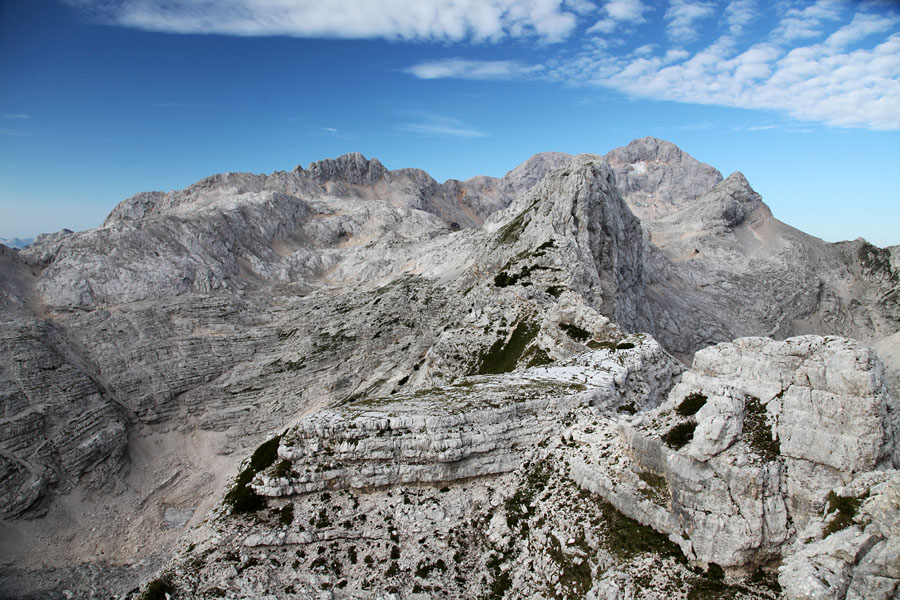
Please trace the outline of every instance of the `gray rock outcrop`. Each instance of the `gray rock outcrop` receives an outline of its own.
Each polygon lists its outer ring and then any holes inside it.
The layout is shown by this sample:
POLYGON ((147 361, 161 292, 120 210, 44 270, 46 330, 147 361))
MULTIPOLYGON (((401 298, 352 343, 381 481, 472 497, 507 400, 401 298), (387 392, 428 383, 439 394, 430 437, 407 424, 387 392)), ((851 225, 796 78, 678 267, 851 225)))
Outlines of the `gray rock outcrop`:
POLYGON ((781 342, 751 337, 703 350, 660 405, 681 370, 649 337, 637 335, 620 345, 582 354, 560 364, 462 380, 456 384, 388 398, 370 398, 308 417, 276 437, 277 451, 265 465, 256 452, 207 528, 201 528, 169 570, 172 584, 185 593, 197 594, 214 586, 239 593, 309 593, 311 582, 368 597, 372 577, 383 577, 401 593, 432 587, 460 595, 485 593, 513 583, 516 595, 533 596, 552 590, 587 597, 666 597, 654 578, 680 581, 692 595, 718 590, 742 598, 782 597, 770 575, 746 577, 760 566, 785 558, 779 577, 786 598, 890 598, 897 592, 898 489, 892 462, 894 402, 883 386, 881 365, 872 351, 850 340, 807 336, 781 342), (682 554, 713 572, 722 565, 731 573, 727 581, 695 574, 674 559, 682 554), (263 498, 262 507, 239 504, 234 491, 244 485, 263 498), (199 555, 240 562, 234 571, 216 571, 199 555), (692 435, 680 440, 672 433, 689 422, 692 435), (300 557, 289 570, 283 566, 284 556, 300 557), (314 549, 313 556, 330 555, 332 562, 305 558, 314 549), (335 496, 337 509, 332 517, 328 504, 335 496), (225 554, 228 548, 241 550, 229 560, 225 554), (263 567, 262 554, 277 559, 263 567), (622 526, 624 539, 609 535, 622 526), (358 555, 384 558, 358 562, 358 555), (853 415, 840 423, 833 416, 853 415))
MULTIPOLYGON (((272 174, 224 173, 178 191, 140 193, 117 206, 99 229, 41 236, 20 252, 0 248, 0 497, 5 515, 0 523, 0 596, 125 594, 165 563, 177 542, 182 546, 169 574, 194 595, 312 595, 346 588, 364 596, 385 592, 502 595, 504 589, 548 597, 649 597, 678 580, 698 593, 722 584, 739 597, 777 597, 772 574, 728 588, 743 571, 801 550, 797 529, 818 524, 827 494, 896 465, 898 412, 885 389, 895 385, 899 248, 879 249, 860 240, 829 245, 779 223, 740 173, 725 177, 666 142, 647 137, 605 155, 538 154, 503 176, 438 183, 420 169, 390 169, 355 153, 272 174), (873 352, 856 343, 830 338, 746 339, 705 350, 707 346, 746 335, 786 338, 800 333, 844 334, 875 344, 890 368, 883 372, 873 352), (250 515, 221 504, 238 470, 249 503, 268 505, 250 515), (662 438, 693 419, 693 441, 676 450, 662 438), (684 560, 727 567, 728 581, 692 572, 684 560), (682 418, 673 408, 694 393, 708 398, 695 415, 682 418), (272 456, 252 449, 282 432, 272 456), (695 365, 671 391, 681 369, 668 353, 695 365), (340 568, 317 554, 359 558, 340 568), (636 552, 619 535, 648 542, 636 552), (275 461, 257 470, 262 455, 275 461)), ((846 541, 870 562, 850 589, 877 590, 893 545, 888 533, 846 541)), ((782 573, 809 574, 807 561, 782 573)))
POLYGON ((802 600, 810 599, 889 600, 900 594, 900 471, 869 472, 849 484, 829 493, 824 511, 806 529, 781 568, 780 578, 787 598, 802 600))
POLYGON ((620 435, 614 454, 628 458, 612 465, 586 452, 573 466, 578 482, 609 499, 619 510, 670 535, 690 558, 728 568, 751 568, 786 555, 789 542, 820 515, 827 493, 851 483, 857 476, 896 467, 897 415, 900 408, 884 386, 883 368, 874 351, 849 340, 806 336, 778 342, 762 338, 748 338, 698 351, 692 369, 686 372, 661 408, 611 425, 620 435), (648 473, 668 490, 659 504, 642 497, 641 476, 648 473))

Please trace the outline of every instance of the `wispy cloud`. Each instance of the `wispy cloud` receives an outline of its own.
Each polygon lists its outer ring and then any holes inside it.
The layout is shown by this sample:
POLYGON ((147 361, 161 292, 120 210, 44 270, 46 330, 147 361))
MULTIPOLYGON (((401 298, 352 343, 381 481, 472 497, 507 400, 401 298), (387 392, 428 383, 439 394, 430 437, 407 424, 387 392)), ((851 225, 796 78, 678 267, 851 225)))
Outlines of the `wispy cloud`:
POLYGON ((20 120, 29 119, 30 115, 18 113, 0 113, 0 118, 7 120, 20 120))
POLYGON ((758 44, 740 52, 730 38, 724 37, 680 63, 668 64, 662 59, 639 58, 621 66, 614 74, 595 80, 595 84, 614 88, 638 97, 748 108, 776 109, 803 121, 813 121, 841 127, 869 127, 875 129, 900 129, 900 34, 896 34, 871 49, 859 49, 846 53, 838 53, 826 43, 794 48, 788 51, 769 44, 758 44))
POLYGON ((421 79, 429 79, 448 78, 478 80, 491 80, 519 78, 539 72, 543 70, 542 65, 529 65, 516 61, 485 61, 450 58, 434 61, 429 61, 416 64, 406 69, 407 72, 421 79))
POLYGON ((565 0, 565 5, 572 10, 580 15, 587 15, 596 11, 598 7, 595 3, 589 0, 565 0))
POLYGON ((842 11, 846 4, 840 0, 818 0, 817 2, 804 8, 792 8, 787 10, 777 29, 772 33, 778 38, 787 42, 791 42, 801 39, 807 39, 821 36, 826 21, 840 21, 842 11))
POLYGON ((628 32, 633 26, 646 22, 643 13, 651 9, 640 0, 609 0, 603 4, 602 10, 605 16, 588 29, 588 33, 597 33, 610 34, 616 31, 628 32))
POLYGON ((401 126, 402 131, 432 137, 446 137, 477 138, 488 137, 486 133, 456 118, 430 114, 422 114, 417 121, 407 123, 401 126))
POLYGON ((707 130, 715 128, 720 127, 720 123, 716 121, 701 120, 696 122, 685 124, 678 127, 678 129, 688 131, 698 131, 707 130))
POLYGON ((180 33, 214 33, 246 36, 283 35, 302 37, 363 38, 453 41, 497 41, 507 38, 536 37, 552 43, 567 38, 576 26, 576 13, 585 11, 590 3, 583 0, 562 4, 561 0, 397 0, 378 2, 367 0, 65 0, 107 22, 147 30, 180 33))
POLYGON ((355 137, 340 129, 333 127, 322 127, 313 133, 321 136, 325 136, 334 138, 342 140, 346 140, 355 139, 355 137))
MULTIPOLYGON (((304 0, 65 0, 111 23, 143 29, 173 32, 349 38, 382 38, 394 40, 483 43, 514 39, 535 39, 543 43, 570 39, 580 25, 587 28, 579 48, 543 46, 546 58, 531 64, 517 60, 477 60, 453 58, 416 63, 404 71, 421 79, 453 78, 475 80, 498 80, 539 78, 581 87, 598 85, 640 98, 778 111, 801 121, 848 127, 900 130, 900 16, 890 0, 859 2, 844 0, 783 0, 774 6, 779 18, 760 43, 744 39, 748 26, 758 30, 761 3, 756 0, 671 0, 660 10, 644 0, 304 0), (665 28, 666 35, 650 44, 626 38, 647 27, 650 18, 665 28), (715 36, 698 48, 687 44, 697 43, 699 32, 706 36, 713 26, 719 26, 715 36)), ((409 124, 407 130, 424 134, 478 137, 485 133, 464 124, 426 121, 409 124)))
POLYGON ((729 30, 732 35, 740 35, 746 26, 756 21, 759 15, 755 0, 733 0, 726 8, 724 12, 724 20, 729 30))
POLYGON ((711 17, 714 13, 715 5, 711 3, 698 1, 692 2, 685 0, 672 0, 665 16, 667 23, 667 36, 672 40, 679 43, 685 43, 693 41, 699 37, 696 25, 698 21, 711 17))
MULTIPOLYGON (((880 130, 900 130, 900 15, 888 9, 875 14, 864 4, 854 12, 847 9, 850 5, 830 0, 821 0, 802 9, 789 8, 763 41, 750 45, 742 40, 743 28, 754 22, 753 0, 736 0, 721 8, 718 18, 719 36, 698 50, 689 52, 679 44, 691 40, 700 20, 713 18, 717 12, 711 3, 673 0, 663 18, 672 44, 643 45, 629 51, 619 49, 615 44, 597 45, 593 37, 586 38, 582 50, 572 55, 553 57, 542 66, 517 63, 486 63, 482 70, 473 63, 433 62, 417 73, 418 64, 408 70, 418 76, 481 79, 508 79, 512 77, 538 77, 579 87, 598 86, 617 90, 633 97, 742 108, 776 110, 802 122, 822 123, 837 127, 861 127, 880 130)), ((633 2, 613 9, 613 2, 603 5, 604 14, 638 23, 645 17, 633 2)))
POLYGON ((857 13, 850 24, 840 28, 826 39, 825 44, 834 48, 844 48, 875 34, 887 32, 896 29, 900 21, 899 17, 862 13, 857 13))

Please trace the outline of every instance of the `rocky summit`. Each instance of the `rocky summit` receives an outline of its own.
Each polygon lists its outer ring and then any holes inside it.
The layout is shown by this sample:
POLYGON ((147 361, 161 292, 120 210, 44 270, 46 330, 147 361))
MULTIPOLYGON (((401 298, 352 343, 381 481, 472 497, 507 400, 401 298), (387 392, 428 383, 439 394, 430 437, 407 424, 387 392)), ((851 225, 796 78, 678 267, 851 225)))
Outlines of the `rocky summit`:
POLYGON ((120 203, 98 229, 40 236, 25 248, 0 248, 0 598, 585 598, 609 600, 644 598, 892 599, 900 592, 900 247, 878 248, 861 239, 831 245, 778 221, 740 172, 725 176, 665 141, 645 137, 603 155, 538 154, 502 177, 437 182, 420 169, 387 170, 379 161, 351 154, 268 175, 225 172, 178 191, 141 193, 120 203))

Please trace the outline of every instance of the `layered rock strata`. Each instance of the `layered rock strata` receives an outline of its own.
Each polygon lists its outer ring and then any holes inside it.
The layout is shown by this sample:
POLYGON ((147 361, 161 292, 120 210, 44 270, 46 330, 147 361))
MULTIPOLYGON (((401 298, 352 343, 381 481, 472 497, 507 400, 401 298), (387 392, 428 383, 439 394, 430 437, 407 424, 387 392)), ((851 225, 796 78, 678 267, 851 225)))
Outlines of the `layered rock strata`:
POLYGON ((167 581, 182 593, 195 594, 209 588, 300 597, 318 584, 340 597, 369 596, 382 580, 399 594, 422 592, 443 595, 502 593, 511 598, 551 594, 561 597, 656 598, 716 592, 744 598, 813 597, 892 597, 899 581, 895 578, 897 495, 892 463, 894 402, 884 389, 881 366, 872 351, 849 340, 808 336, 778 342, 760 338, 743 339, 699 352, 693 370, 682 372, 651 339, 639 336, 551 367, 538 367, 507 375, 469 378, 454 385, 391 398, 362 400, 306 418, 277 437, 277 454, 246 482, 264 501, 252 513, 238 507, 230 494, 209 527, 196 533, 188 550, 168 568, 167 581), (199 569, 190 567, 198 554, 239 563, 226 576, 216 576, 207 559, 199 569), (785 558, 777 587, 772 574, 756 570, 785 558), (798 440, 810 430, 819 432, 825 445, 798 440), (853 430, 832 417, 853 411, 853 430), (848 517, 841 498, 861 499, 848 517), (688 561, 708 571, 700 576, 680 561, 688 561), (473 557, 460 535, 479 548, 473 557), (261 553, 278 559, 264 567, 261 553), (327 502, 338 497, 333 517, 327 502), (226 548, 242 549, 230 560, 226 548), (677 437, 686 424, 691 435, 677 437), (282 563, 294 555, 290 571, 282 563), (460 568, 476 575, 464 579, 460 568))
MULTIPOLYGON (((878 249, 861 240, 829 245, 778 223, 740 173, 725 177, 666 142, 646 137, 604 156, 538 154, 500 179, 485 177, 439 183, 417 169, 390 170, 355 153, 272 175, 222 173, 180 191, 142 193, 120 204, 98 230, 42 236, 21 252, 0 249, 1 354, 0 359, 0 491, 8 511, 0 527, 4 582, 24 582, 8 596, 67 587, 74 595, 123 590, 120 578, 103 589, 103 573, 145 572, 164 561, 176 538, 201 522, 241 460, 265 439, 323 408, 316 425, 342 443, 328 449, 365 472, 324 466, 327 456, 303 449, 317 437, 304 432, 279 460, 297 465, 296 476, 275 478, 274 467, 258 473, 261 497, 280 509, 313 510, 293 492, 316 499, 336 491, 386 509, 391 487, 417 488, 423 503, 440 504, 464 484, 484 517, 505 501, 505 491, 484 489, 478 475, 524 486, 539 463, 557 493, 579 493, 573 478, 582 445, 648 496, 663 498, 664 469, 635 471, 619 452, 633 453, 609 418, 616 414, 647 465, 670 455, 650 449, 660 437, 623 418, 668 392, 670 375, 653 376, 653 361, 670 370, 669 357, 646 358, 638 366, 629 332, 647 331, 685 362, 701 347, 745 335, 787 336, 807 332, 848 334, 877 343, 883 358, 896 355, 898 249, 878 249), (587 381, 554 384, 502 379, 509 372, 565 366, 573 356, 603 356, 579 367, 587 381), (616 375, 612 384, 592 380, 610 359, 649 375, 616 375), (594 398, 570 404, 574 384, 587 385, 594 398), (525 401, 498 398, 495 385, 511 386, 525 401), (353 423, 392 434, 375 442, 353 423), (67 543, 47 541, 48 522, 67 543), (473 447, 472 427, 491 432, 473 447), (426 397, 463 408, 421 404, 426 397), (367 462, 365 448, 388 461, 367 462), (83 572, 93 573, 81 589, 75 583, 83 572), (424 441, 433 434, 444 444, 432 447, 424 441)), ((718 482, 713 495, 747 517, 743 526, 688 511, 690 518, 721 531, 731 545, 724 558, 711 558, 716 543, 697 537, 692 559, 752 564, 780 554, 800 518, 822 504, 815 487, 843 484, 856 473, 888 464, 889 444, 856 448, 837 436, 835 456, 756 458, 736 467, 752 501, 727 497, 733 488, 718 482), (734 538, 761 523, 764 530, 744 548, 734 538)), ((648 570, 615 567, 596 530, 578 530, 564 519, 613 523, 591 494, 569 512, 546 493, 546 523, 524 536, 520 526, 495 526, 489 544, 520 536, 499 564, 527 589, 557 596, 599 578, 596 594, 633 591, 648 570), (533 567, 532 576, 511 568, 514 554, 533 567), (551 593, 538 585, 541 576, 557 579, 551 593), (583 537, 588 545, 577 551, 567 540, 583 537)), ((709 443, 676 453, 687 504, 701 501, 693 470, 742 449, 748 419, 755 423, 783 404, 762 385, 759 406, 736 391, 708 403, 718 416, 696 430, 709 443)), ((685 520, 659 505, 634 504, 664 531, 679 532, 685 520)), ((486 555, 460 563, 485 573, 478 594, 505 580, 486 555)), ((816 412, 816 398, 791 397, 791 410, 816 412)), ((863 402, 846 412, 862 425, 873 406, 863 402)), ((448 508, 466 532, 481 528, 461 511, 448 508)), ((817 383, 813 391, 842 397, 817 383)), ((656 416, 667 427, 680 419, 656 416)), ((712 386, 725 375, 695 384, 712 386)), ((327 536, 351 535, 326 528, 327 536)))

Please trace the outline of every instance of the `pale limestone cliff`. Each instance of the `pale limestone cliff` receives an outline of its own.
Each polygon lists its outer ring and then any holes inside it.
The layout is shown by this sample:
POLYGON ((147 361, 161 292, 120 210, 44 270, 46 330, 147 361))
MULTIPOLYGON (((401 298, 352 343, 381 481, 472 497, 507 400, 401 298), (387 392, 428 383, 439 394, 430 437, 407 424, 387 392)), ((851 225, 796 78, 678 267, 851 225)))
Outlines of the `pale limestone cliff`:
MULTIPOLYGON (((391 170, 356 153, 269 175, 222 173, 180 191, 139 194, 121 203, 98 230, 43 236, 18 253, 1 249, 0 480, 6 515, 0 525, 2 593, 15 596, 126 594, 158 571, 180 538, 181 555, 170 565, 183 588, 217 597, 217 589, 255 598, 293 588, 298 598, 353 587, 364 597, 391 592, 629 598, 659 588, 669 597, 725 586, 739 597, 777 597, 771 568, 759 581, 736 582, 742 572, 797 551, 797 527, 818 520, 827 491, 889 466, 897 457, 897 411, 875 384, 879 364, 870 350, 838 340, 780 343, 751 339, 699 353, 666 406, 709 388, 691 443, 676 451, 660 439, 683 418, 653 407, 668 394, 679 369, 662 348, 686 360, 698 349, 743 335, 846 334, 876 343, 887 360, 900 322, 896 301, 898 249, 877 249, 861 240, 829 245, 778 223, 740 173, 726 178, 667 143, 647 137, 605 156, 539 154, 503 177, 438 183, 420 169, 391 170), (245 482, 269 509, 227 516, 234 472, 255 447, 283 431, 273 450, 279 458, 245 482), (692 562, 727 566, 728 581, 692 572, 681 552, 692 562), (680 547, 619 514, 613 506, 679 541, 680 547), (777 434, 778 458, 763 438, 764 421, 777 434), (623 531, 649 543, 635 550, 617 536, 623 531), (826 444, 803 427, 815 418, 826 444), (798 381, 776 391, 773 375, 798 381), (215 505, 213 524, 194 532, 215 505), (755 356, 755 371, 733 370, 755 356)), ((885 535, 868 571, 878 576, 891 537, 885 535)), ((882 380, 893 386, 898 372, 889 368, 882 380)), ((879 583, 858 578, 860 591, 879 583)))

